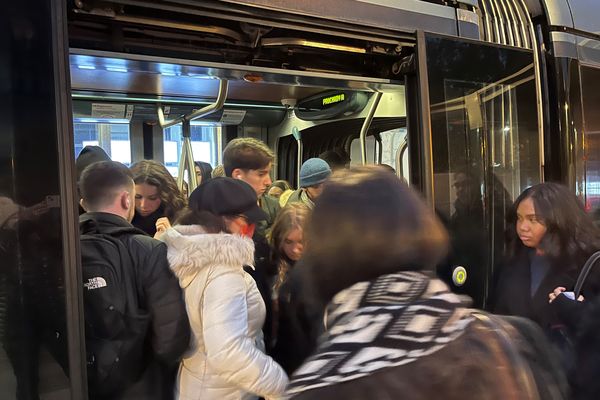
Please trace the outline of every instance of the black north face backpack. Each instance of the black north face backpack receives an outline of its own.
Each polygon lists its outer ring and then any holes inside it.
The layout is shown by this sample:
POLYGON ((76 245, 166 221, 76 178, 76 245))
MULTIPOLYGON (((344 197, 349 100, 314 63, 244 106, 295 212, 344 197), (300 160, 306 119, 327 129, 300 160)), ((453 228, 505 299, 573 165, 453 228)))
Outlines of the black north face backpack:
POLYGON ((87 367, 89 393, 95 396, 110 396, 123 391, 140 377, 145 367, 144 358, 144 344, 149 324, 149 314, 140 308, 138 296, 141 292, 136 282, 133 262, 129 251, 119 237, 125 234, 141 234, 138 229, 126 227, 117 227, 108 232, 99 233, 94 220, 89 220, 80 238, 84 300, 87 367))

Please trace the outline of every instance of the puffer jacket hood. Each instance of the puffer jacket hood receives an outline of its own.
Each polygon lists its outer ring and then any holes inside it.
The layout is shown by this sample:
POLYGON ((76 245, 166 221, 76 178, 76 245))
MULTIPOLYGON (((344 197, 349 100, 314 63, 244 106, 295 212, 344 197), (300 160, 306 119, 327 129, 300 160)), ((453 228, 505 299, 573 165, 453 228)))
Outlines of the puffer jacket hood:
POLYGON ((214 234, 206 233, 200 225, 178 225, 167 230, 161 238, 168 246, 168 260, 172 270, 179 279, 182 287, 186 287, 198 272, 211 267, 228 268, 239 270, 246 266, 252 266, 254 258, 254 244, 251 239, 238 235, 222 233, 214 234))

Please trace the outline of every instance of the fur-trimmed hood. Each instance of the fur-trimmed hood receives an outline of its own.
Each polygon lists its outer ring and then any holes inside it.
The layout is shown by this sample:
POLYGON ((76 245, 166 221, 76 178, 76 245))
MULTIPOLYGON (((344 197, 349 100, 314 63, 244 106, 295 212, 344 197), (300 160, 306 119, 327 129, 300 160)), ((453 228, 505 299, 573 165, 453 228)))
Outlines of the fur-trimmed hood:
POLYGON ((206 233, 200 225, 178 225, 167 230, 160 239, 168 245, 168 251, 167 255, 170 267, 179 279, 183 287, 187 286, 196 274, 203 269, 211 267, 230 268, 238 270, 247 265, 252 267, 254 260, 254 244, 251 239, 242 236, 222 233, 213 234, 206 233))

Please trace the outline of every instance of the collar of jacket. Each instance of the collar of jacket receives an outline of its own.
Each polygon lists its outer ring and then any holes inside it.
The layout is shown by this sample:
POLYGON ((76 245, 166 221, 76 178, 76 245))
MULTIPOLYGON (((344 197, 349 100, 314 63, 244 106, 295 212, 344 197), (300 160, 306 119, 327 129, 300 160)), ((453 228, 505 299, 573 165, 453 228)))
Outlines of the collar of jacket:
POLYGON ((306 189, 302 189, 301 193, 300 194, 300 199, 305 205, 311 209, 313 209, 315 205, 314 201, 311 199, 310 198, 306 189))
POLYGON ((99 227, 115 227, 134 228, 131 224, 121 216, 115 214, 103 212, 87 212, 79 216, 79 220, 80 226, 84 223, 90 220, 94 220, 98 223, 99 227))
POLYGON ((210 267, 225 268, 236 270, 242 270, 245 265, 252 266, 254 259, 254 244, 252 240, 243 236, 223 233, 214 234, 206 233, 200 225, 178 225, 169 229, 162 235, 161 240, 167 244, 168 248, 167 256, 171 269, 180 280, 182 288, 188 286, 196 275, 202 270, 210 267))

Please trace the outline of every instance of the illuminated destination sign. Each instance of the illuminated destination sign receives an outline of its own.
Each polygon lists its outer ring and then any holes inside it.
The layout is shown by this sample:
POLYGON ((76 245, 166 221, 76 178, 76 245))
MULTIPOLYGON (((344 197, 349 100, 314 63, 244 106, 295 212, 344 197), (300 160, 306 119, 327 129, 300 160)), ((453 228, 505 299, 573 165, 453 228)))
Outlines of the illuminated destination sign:
POLYGON ((325 120, 338 118, 343 115, 347 116, 361 111, 367 104, 369 97, 368 93, 364 92, 345 90, 329 90, 298 101, 295 110, 296 117, 305 120, 325 120))
POLYGON ((322 100, 322 105, 328 105, 343 102, 345 99, 345 95, 344 93, 340 93, 332 96, 324 97, 322 100))

